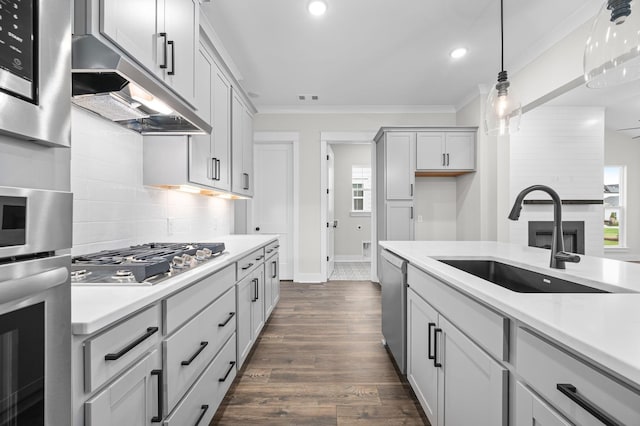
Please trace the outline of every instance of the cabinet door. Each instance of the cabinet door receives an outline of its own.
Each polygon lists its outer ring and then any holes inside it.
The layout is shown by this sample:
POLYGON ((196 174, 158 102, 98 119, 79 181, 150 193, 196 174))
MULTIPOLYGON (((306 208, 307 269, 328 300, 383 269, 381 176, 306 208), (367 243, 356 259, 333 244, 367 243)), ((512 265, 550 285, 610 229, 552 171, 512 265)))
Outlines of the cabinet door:
POLYGON ((168 52, 168 62, 164 80, 180 95, 191 104, 195 103, 195 62, 198 42, 199 22, 199 9, 197 0, 164 0, 164 27, 169 41, 168 52))
POLYGON ((386 204, 386 236, 380 239, 393 240, 414 240, 414 206, 413 201, 388 201, 386 204))
POLYGON ((438 372, 433 360, 428 357, 433 355, 433 338, 434 329, 437 325, 438 315, 436 311, 416 294, 412 289, 408 289, 407 296, 407 378, 413 389, 432 426, 437 424, 438 380, 438 372))
POLYGON ((516 408, 515 418, 516 416, 516 426, 529 426, 533 425, 540 426, 571 426, 572 424, 564 418, 550 406, 536 396, 521 383, 517 381, 516 386, 515 406, 516 408))
POLYGON ((265 281, 264 266, 262 265, 252 274, 253 278, 252 289, 253 293, 252 304, 252 341, 255 342, 264 325, 265 319, 265 281))
POLYGON ((470 170, 475 169, 475 133, 469 132, 450 132, 446 134, 446 142, 447 168, 449 169, 462 170, 470 170))
POLYGON ((101 0, 100 31, 104 35, 146 68, 156 73, 162 73, 155 59, 157 38, 156 17, 156 0, 101 0))
POLYGON ((231 178, 230 174, 231 170, 230 160, 231 138, 231 86, 229 82, 217 65, 213 62, 213 80, 212 84, 213 112, 212 122, 213 128, 212 135, 212 156, 217 160, 217 177, 214 182, 214 186, 219 189, 227 191, 231 190, 231 178))
POLYGON ((278 254, 271 258, 269 262, 271 275, 273 280, 272 285, 272 303, 274 309, 277 304, 280 297, 280 275, 279 254, 278 254))
POLYGON ((162 376, 158 374, 161 364, 158 350, 154 350, 137 363, 99 393, 85 403, 85 412, 86 426, 111 426, 116 425, 139 426, 146 426, 154 424, 161 420, 163 414, 158 412, 158 395, 163 386, 158 382, 162 376), (154 416, 159 416, 155 423, 151 422, 154 416))
POLYGON ((445 132, 418 132, 416 139, 416 170, 436 170, 446 168, 445 139, 445 132))
MULTIPOLYGON (((203 185, 211 186, 215 183, 214 179, 217 165, 215 162, 214 156, 211 152, 211 142, 214 135, 194 135, 190 137, 189 146, 189 181, 203 185)), ((213 110, 212 105, 212 81, 214 64, 212 59, 201 44, 197 54, 196 73, 196 92, 195 103, 198 115, 208 123, 214 123, 212 114, 213 110)))
POLYGON ((439 316, 439 327, 435 329, 434 343, 438 344, 437 359, 442 365, 439 369, 439 393, 441 397, 438 408, 438 426, 451 425, 506 426, 508 422, 508 370, 494 360, 444 318, 439 316))
POLYGON ((232 192, 243 194, 246 192, 245 187, 245 179, 243 167, 244 141, 242 136, 243 132, 243 126, 242 122, 244 114, 243 109, 243 105, 237 94, 232 89, 231 118, 231 134, 232 166, 232 177, 231 182, 232 188, 232 192))
POLYGON ((246 188, 245 195, 253 196, 254 190, 254 186, 253 182, 254 178, 253 167, 253 117, 247 107, 243 107, 243 118, 242 122, 243 128, 243 173, 247 173, 246 182, 246 188))
POLYGON ((237 317, 236 321, 237 331, 237 345, 238 369, 241 367, 252 346, 252 316, 254 292, 254 283, 252 282, 253 276, 249 275, 237 284, 237 317))
POLYGON ((413 199, 413 188, 415 181, 415 133, 401 132, 390 132, 385 135, 385 165, 386 187, 386 199, 393 200, 408 200, 413 199))
POLYGON ((265 267, 264 280, 264 295, 265 317, 265 321, 268 319, 273 309, 273 300, 274 280, 272 272, 272 267, 271 258, 265 262, 264 269, 265 267))

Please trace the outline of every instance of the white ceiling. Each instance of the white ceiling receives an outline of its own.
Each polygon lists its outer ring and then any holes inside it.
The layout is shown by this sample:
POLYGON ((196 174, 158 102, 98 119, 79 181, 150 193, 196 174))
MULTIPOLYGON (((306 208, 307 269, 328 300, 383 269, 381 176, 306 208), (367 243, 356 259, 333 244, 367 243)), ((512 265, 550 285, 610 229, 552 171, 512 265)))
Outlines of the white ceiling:
MULTIPOLYGON (((458 106, 478 90, 478 85, 495 83, 500 66, 499 0, 327 0, 329 7, 327 14, 321 18, 312 17, 306 10, 307 0, 213 0, 203 5, 205 13, 241 75, 241 84, 246 91, 256 95, 252 100, 259 111, 307 108, 313 109, 398 107, 418 109, 425 106, 458 106), (450 59, 449 52, 460 45, 469 49, 468 55, 460 60, 450 59), (319 101, 298 102, 298 94, 319 95, 319 101)), ((512 73, 524 65, 561 37, 596 15, 603 0, 505 0, 505 68, 512 73)))

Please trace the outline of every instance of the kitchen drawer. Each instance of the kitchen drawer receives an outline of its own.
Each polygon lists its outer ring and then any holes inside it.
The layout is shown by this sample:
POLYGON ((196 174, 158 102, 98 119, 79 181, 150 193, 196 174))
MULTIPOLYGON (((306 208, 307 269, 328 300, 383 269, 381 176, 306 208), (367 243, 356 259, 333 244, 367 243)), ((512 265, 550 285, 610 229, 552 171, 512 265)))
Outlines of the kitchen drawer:
POLYGON ((452 288, 444 283, 411 265, 408 265, 408 276, 407 280, 410 287, 419 295, 476 343, 500 360, 508 361, 509 349, 508 343, 509 319, 493 311, 452 288))
POLYGON ((640 394, 631 390, 608 376, 598 371, 547 341, 522 328, 517 328, 516 369, 523 380, 572 422, 581 425, 603 425, 594 416, 558 389, 558 385, 566 384, 574 386, 578 397, 587 398, 590 406, 614 419, 620 425, 640 425, 640 394))
POLYGON ((84 345, 84 372, 85 392, 91 392, 123 370, 160 341, 161 337, 160 324, 160 305, 155 305, 121 322, 105 332, 85 341, 84 345))
POLYGON ((164 422, 164 426, 176 426, 193 425, 205 426, 209 424, 236 375, 236 342, 234 334, 227 342, 218 355, 206 369, 202 375, 171 414, 164 422))
POLYGON ((174 334, 163 342, 166 378, 168 411, 172 409, 193 382, 228 339, 235 332, 236 320, 236 300, 235 286, 174 334))
POLYGON ((237 261, 237 268, 236 281, 239 281, 246 276, 264 262, 265 256, 264 247, 257 250, 237 261))
POLYGON ((235 267, 233 264, 199 281, 193 285, 185 289, 163 301, 164 311, 164 328, 166 335, 170 334, 180 326, 199 312, 214 300, 224 293, 235 284, 235 267))
POLYGON ((280 245, 278 240, 269 244, 265 247, 265 257, 268 258, 278 253, 280 245))

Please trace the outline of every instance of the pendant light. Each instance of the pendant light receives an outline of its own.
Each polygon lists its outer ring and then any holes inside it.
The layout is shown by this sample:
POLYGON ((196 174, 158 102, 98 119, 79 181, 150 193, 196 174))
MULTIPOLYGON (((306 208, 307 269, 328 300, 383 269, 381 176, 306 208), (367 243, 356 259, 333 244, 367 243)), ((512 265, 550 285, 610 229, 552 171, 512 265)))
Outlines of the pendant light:
POLYGON ((587 86, 591 88, 604 88, 631 81, 640 78, 640 11, 633 12, 634 3, 630 0, 607 0, 597 16, 586 44, 584 55, 584 73, 587 86))
POLYGON ((503 0, 500 0, 500 7, 501 50, 501 70, 498 75, 497 83, 490 92, 486 102, 484 123, 486 133, 503 135, 513 133, 519 129, 519 125, 522 112, 521 103, 514 92, 508 79, 507 71, 504 68, 504 33, 503 0))

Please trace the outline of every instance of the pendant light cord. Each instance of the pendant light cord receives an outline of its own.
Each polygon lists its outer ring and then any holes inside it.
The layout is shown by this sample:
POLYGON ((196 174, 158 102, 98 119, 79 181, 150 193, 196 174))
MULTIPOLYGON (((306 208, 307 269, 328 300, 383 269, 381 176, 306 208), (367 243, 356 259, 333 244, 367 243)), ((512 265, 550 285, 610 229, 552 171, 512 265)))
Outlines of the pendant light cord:
POLYGON ((500 14, 501 24, 500 22, 501 28, 501 70, 504 71, 504 29, 503 8, 503 0, 501 0, 500 3, 500 14))

